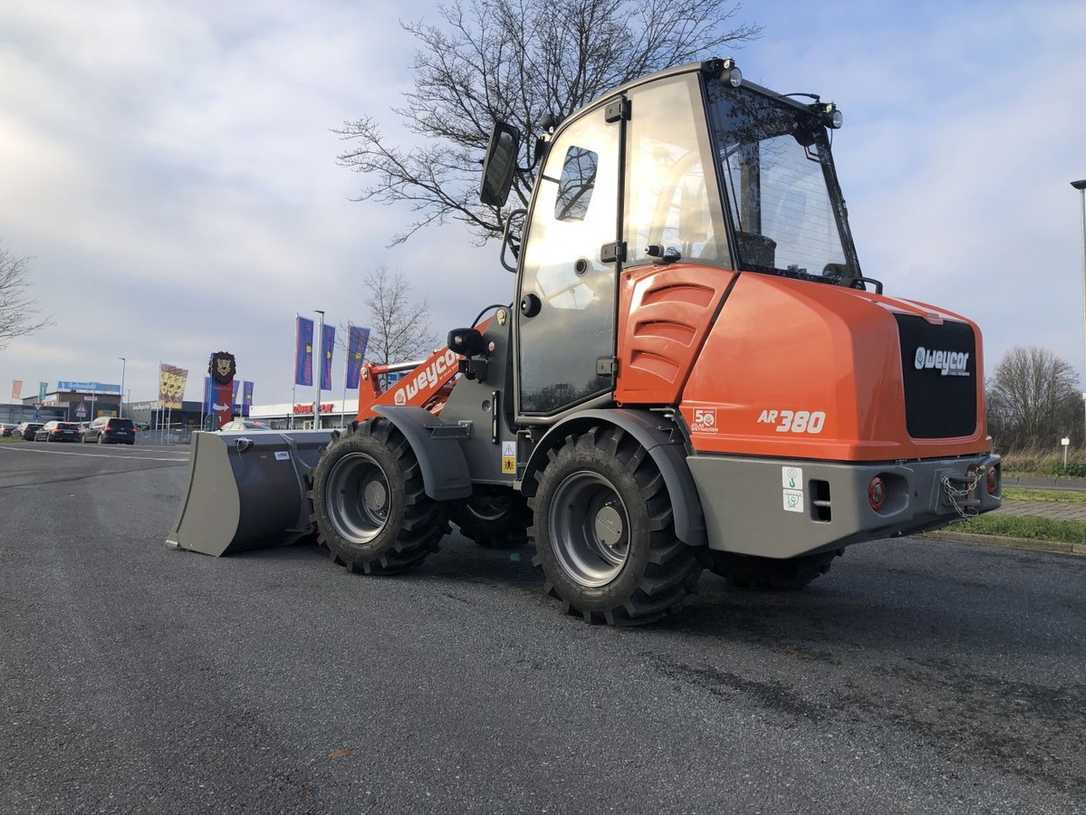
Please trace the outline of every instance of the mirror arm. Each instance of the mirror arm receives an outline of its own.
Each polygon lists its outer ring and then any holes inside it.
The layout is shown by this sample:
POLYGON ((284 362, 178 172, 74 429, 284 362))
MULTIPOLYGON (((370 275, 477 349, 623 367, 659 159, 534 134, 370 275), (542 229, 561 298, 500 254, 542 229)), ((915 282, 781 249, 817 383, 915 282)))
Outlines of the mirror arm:
POLYGON ((500 256, 500 261, 502 266, 511 273, 516 274, 517 270, 516 265, 511 265, 506 258, 506 253, 507 249, 511 249, 515 261, 519 261, 519 246, 514 250, 511 245, 511 227, 514 219, 519 217, 522 218, 528 213, 526 209, 521 208, 511 211, 506 219, 505 227, 503 231, 502 246, 500 256))

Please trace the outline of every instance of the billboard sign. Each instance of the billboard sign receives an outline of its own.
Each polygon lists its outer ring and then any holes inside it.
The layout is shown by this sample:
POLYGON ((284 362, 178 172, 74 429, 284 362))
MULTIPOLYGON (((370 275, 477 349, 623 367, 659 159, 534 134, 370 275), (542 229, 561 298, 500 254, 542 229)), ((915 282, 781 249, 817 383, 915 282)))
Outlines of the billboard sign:
POLYGON ((57 391, 92 394, 113 395, 121 395, 121 386, 119 385, 80 381, 60 380, 57 384, 57 391))
POLYGON ((160 366, 160 377, 159 398, 162 408, 177 410, 181 409, 188 374, 188 370, 163 363, 160 366))

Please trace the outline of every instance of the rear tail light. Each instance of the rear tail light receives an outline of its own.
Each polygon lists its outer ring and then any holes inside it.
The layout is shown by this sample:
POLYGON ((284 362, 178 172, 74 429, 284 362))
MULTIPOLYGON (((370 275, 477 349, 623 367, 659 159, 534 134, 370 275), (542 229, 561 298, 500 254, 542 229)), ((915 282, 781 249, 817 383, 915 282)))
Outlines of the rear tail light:
POLYGON ((880 476, 876 476, 871 479, 867 488, 867 495, 870 507, 876 512, 881 512, 886 500, 887 495, 885 482, 880 476))
POLYGON ((988 467, 986 478, 986 488, 989 495, 995 495, 999 492, 1000 484, 1000 476, 999 469, 994 466, 988 467))

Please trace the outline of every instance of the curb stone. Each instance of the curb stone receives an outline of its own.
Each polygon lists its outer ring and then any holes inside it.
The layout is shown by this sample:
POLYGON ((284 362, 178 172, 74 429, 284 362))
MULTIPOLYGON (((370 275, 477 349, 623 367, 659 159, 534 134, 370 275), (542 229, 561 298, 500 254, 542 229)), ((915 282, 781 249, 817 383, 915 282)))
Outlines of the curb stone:
POLYGON ((921 537, 933 540, 939 540, 999 546, 997 547, 1070 555, 1086 556, 1086 544, 1082 544, 1015 537, 956 532, 935 531, 924 533, 921 537))

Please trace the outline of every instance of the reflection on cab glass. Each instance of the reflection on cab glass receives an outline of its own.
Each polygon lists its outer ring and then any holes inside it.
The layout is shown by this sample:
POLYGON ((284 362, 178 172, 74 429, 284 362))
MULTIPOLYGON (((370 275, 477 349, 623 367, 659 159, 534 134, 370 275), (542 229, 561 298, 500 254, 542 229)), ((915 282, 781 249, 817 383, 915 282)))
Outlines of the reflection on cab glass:
POLYGON ((592 151, 572 145, 567 151, 560 180, 555 205, 554 216, 558 221, 584 220, 591 198, 595 183, 598 165, 598 154, 592 151))

